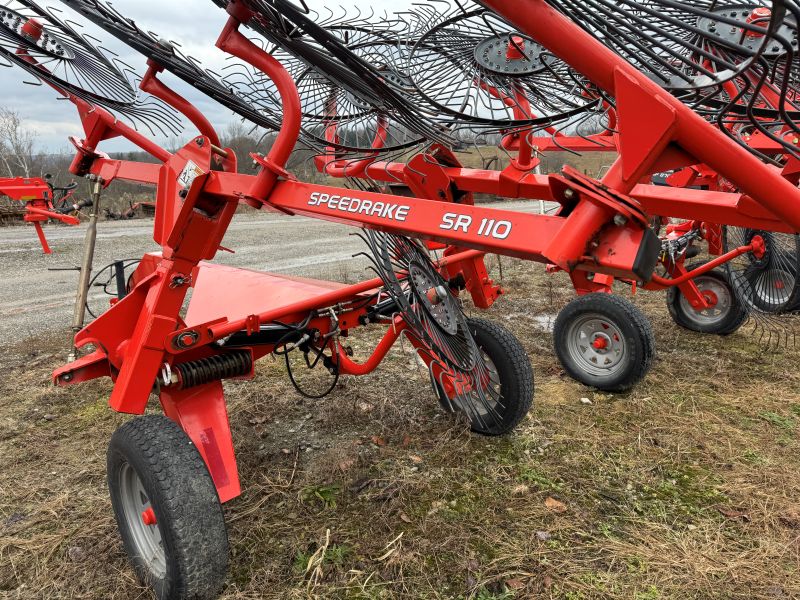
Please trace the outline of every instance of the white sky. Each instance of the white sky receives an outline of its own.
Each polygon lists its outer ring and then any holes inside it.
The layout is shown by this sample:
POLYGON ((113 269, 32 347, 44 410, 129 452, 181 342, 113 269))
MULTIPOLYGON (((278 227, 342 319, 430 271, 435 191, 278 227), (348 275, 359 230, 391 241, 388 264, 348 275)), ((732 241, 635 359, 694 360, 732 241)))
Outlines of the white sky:
MULTIPOLYGON (((117 0, 113 5, 118 11, 135 21, 140 28, 151 31, 162 37, 179 43, 185 53, 198 59, 208 68, 214 68, 224 64, 226 55, 213 46, 226 19, 226 14, 210 0, 117 0)), ((33 79, 18 67, 0 69, 0 106, 17 110, 25 120, 27 125, 37 131, 39 149, 49 152, 69 151, 70 146, 67 137, 71 135, 83 137, 77 113, 71 103, 57 99, 57 94, 48 87, 25 85, 33 79)), ((141 74, 145 69, 145 59, 105 32, 95 27, 61 3, 54 0, 45 0, 44 4, 63 10, 62 17, 85 25, 84 31, 102 41, 102 46, 116 53, 141 74)), ((221 131, 227 123, 237 119, 230 112, 169 74, 162 74, 163 81, 193 101, 221 131)), ((363 10, 373 9, 377 12, 402 10, 412 5, 412 0, 305 0, 312 10, 324 11, 325 7, 356 6, 363 10)), ((101 150, 118 152, 132 147, 124 141, 112 140, 103 144, 101 150)), ((187 127, 185 138, 195 133, 187 127)), ((249 35, 250 31, 243 27, 244 32, 249 35)))

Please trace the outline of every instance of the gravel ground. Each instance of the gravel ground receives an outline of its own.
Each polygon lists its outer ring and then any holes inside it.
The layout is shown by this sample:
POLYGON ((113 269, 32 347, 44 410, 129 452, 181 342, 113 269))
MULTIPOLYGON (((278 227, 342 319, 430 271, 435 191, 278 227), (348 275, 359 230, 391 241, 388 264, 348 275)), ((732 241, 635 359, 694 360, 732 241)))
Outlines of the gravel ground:
MULTIPOLYGON (((85 228, 84 224, 73 227, 50 225, 44 229, 54 254, 48 256, 43 254, 32 226, 0 227, 0 285, 3 307, 0 323, 0 338, 5 343, 17 342, 49 330, 61 330, 70 326, 78 276, 77 271, 50 271, 51 268, 74 267, 80 264, 85 228)), ((352 259, 352 255, 363 250, 363 243, 352 235, 354 228, 302 217, 292 217, 275 213, 245 213, 236 216, 222 244, 236 253, 219 252, 214 262, 241 267, 315 278, 354 281, 361 280, 365 261, 352 259)), ((118 259, 139 258, 143 253, 159 250, 152 240, 152 220, 99 222, 95 267, 100 268, 118 259)), ((538 210, 538 202, 507 202, 502 208, 531 212, 538 210)), ((90 303, 104 302, 102 293, 94 293, 90 303)))

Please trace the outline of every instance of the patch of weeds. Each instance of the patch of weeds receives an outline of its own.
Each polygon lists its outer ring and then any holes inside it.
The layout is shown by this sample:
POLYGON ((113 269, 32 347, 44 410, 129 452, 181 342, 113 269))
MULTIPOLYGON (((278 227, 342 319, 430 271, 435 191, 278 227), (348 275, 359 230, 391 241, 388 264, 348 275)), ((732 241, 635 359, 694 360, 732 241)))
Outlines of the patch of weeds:
POLYGON ((749 449, 744 452, 742 456, 742 460, 747 463, 753 465, 762 465, 768 462, 766 458, 762 454, 755 450, 749 449))
POLYGON ((554 550, 559 550, 565 548, 565 546, 563 542, 557 539, 551 538, 545 542, 545 546, 549 549, 554 550))
POLYGON ((515 593, 511 590, 506 589, 506 590, 499 592, 493 592, 482 586, 475 597, 475 600, 512 600, 516 597, 515 593))
POLYGON ((647 564, 645 560, 641 557, 637 555, 633 555, 625 558, 626 567, 629 573, 644 573, 647 569, 647 564))
POLYGON ((618 537, 618 533, 611 524, 606 522, 603 522, 598 525, 598 530, 601 535, 606 538, 610 539, 618 537))
POLYGON ((108 417, 114 413, 112 413, 105 398, 101 398, 96 401, 86 404, 79 409, 77 415, 83 422, 96 423, 101 420, 110 418, 108 417))
POLYGON ((350 555, 352 554, 352 549, 346 544, 338 545, 334 544, 334 545, 329 546, 325 554, 325 562, 337 566, 342 566, 350 555))
POLYGON ((295 555, 293 562, 292 569, 296 574, 301 575, 305 572, 312 557, 313 553, 309 551, 298 551, 295 555))
POLYGON ((793 414, 797 416, 800 416, 800 403, 793 403, 790 405, 790 409, 793 414))
POLYGON ((658 589, 655 585, 652 585, 647 588, 647 590, 635 592, 634 596, 634 600, 658 600, 661 596, 661 595, 658 589))
POLYGON ((603 574, 593 571, 589 572, 586 572, 579 575, 578 580, 584 584, 590 586, 594 591, 601 592, 607 592, 607 582, 603 574))
POLYGON ((536 485, 539 488, 543 490, 554 490, 559 491, 564 487, 560 483, 551 479, 545 474, 533 467, 523 466, 520 470, 519 479, 523 482, 536 485))
POLYGON ((321 504, 323 509, 337 508, 337 496, 341 490, 340 486, 336 485, 324 485, 322 486, 311 486, 302 490, 301 495, 302 500, 307 503, 317 503, 321 504))
MULTIPOLYGON (((340 567, 344 565, 348 558, 352 555, 353 551, 351 547, 345 544, 338 545, 333 543, 325 551, 322 561, 323 566, 327 565, 329 566, 340 567)), ((312 549, 298 551, 295 555, 292 566, 293 573, 301 575, 305 573, 311 560, 315 553, 312 549)))
POLYGON ((707 479, 700 470, 690 467, 664 473, 662 480, 653 485, 642 485, 639 489, 639 498, 633 502, 634 510, 640 514, 648 516, 662 516, 677 515, 695 516, 705 511, 708 507, 726 501, 725 495, 707 483, 707 479))
POLYGON ((768 411, 759 413, 760 418, 779 428, 789 432, 793 432, 795 425, 795 418, 784 416, 774 412, 768 411))

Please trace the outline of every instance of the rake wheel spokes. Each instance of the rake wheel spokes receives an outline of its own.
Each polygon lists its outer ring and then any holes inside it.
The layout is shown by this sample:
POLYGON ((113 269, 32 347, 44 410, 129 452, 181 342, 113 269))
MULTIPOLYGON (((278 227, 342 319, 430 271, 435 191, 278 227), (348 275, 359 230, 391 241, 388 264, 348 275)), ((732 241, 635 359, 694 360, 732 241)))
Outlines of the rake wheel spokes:
POLYGON ((256 126, 276 131, 280 129, 281 119, 280 105, 277 100, 271 105, 263 105, 256 109, 223 84, 215 73, 203 68, 198 60, 183 54, 178 43, 161 39, 151 32, 144 31, 104 0, 62 0, 65 4, 133 49, 156 63, 171 73, 256 126))
POLYGON ((764 244, 759 252, 749 252, 727 263, 726 268, 732 286, 741 304, 747 308, 761 339, 769 344, 794 343, 800 312, 800 235, 771 232, 749 228, 726 226, 723 230, 723 248, 726 252, 738 247, 751 244, 757 237, 764 244))
POLYGON ((0 56, 64 94, 106 109, 136 126, 146 126, 152 133, 173 134, 180 131, 177 115, 158 100, 137 92, 132 68, 116 58, 108 58, 87 36, 80 34, 75 23, 68 23, 54 7, 44 8, 32 0, 13 0, 0 8, 0 56))
MULTIPOLYGON (((768 2, 703 0, 546 0, 557 10, 566 15, 657 83, 671 92, 746 148, 750 137, 757 132, 779 143, 787 155, 800 156, 793 140, 800 132, 800 67, 798 63, 798 27, 800 8, 796 0, 777 0, 768 2)), ((772 159, 751 149, 763 159, 772 159)))
MULTIPOLYGON (((359 157, 366 153, 376 156, 404 150, 426 143, 426 138, 402 125, 386 110, 372 106, 356 93, 338 84, 324 73, 277 47, 267 50, 289 70, 296 83, 301 102, 302 117, 302 138, 310 146, 321 152, 325 148, 336 151, 337 155, 359 157)), ((275 106, 275 95, 273 83, 260 72, 247 65, 237 64, 226 68, 224 83, 254 107, 275 106)), ((403 79, 389 63, 394 46, 377 39, 352 47, 353 53, 374 65, 376 69, 383 69, 387 79, 394 78, 401 86, 403 79)), ((337 31, 344 37, 348 37, 346 28, 340 27, 337 31)))
POLYGON ((378 118, 394 121, 399 137, 407 139, 417 138, 449 144, 453 141, 445 131, 429 118, 428 113, 404 87, 403 82, 405 78, 399 65, 405 52, 402 41, 404 23, 399 19, 370 20, 360 13, 351 18, 345 13, 334 18, 320 18, 302 5, 286 0, 244 0, 254 14, 247 25, 328 80, 332 86, 346 91, 359 104, 370 107, 378 118), (380 50, 381 56, 376 60, 376 55, 380 50))
POLYGON ((437 394, 454 408, 463 411, 474 424, 483 429, 488 429, 502 421, 503 398, 495 392, 491 384, 493 378, 471 333, 458 301, 420 243, 407 237, 366 230, 361 235, 371 251, 367 254, 375 271, 384 283, 384 290, 396 303, 396 312, 404 321, 420 357, 428 364, 430 376, 437 394))
POLYGON ((599 109, 602 105, 598 96, 590 93, 588 87, 578 75, 533 39, 519 32, 488 10, 466 10, 458 3, 457 8, 442 14, 427 5, 413 12, 416 42, 409 58, 411 79, 421 95, 439 111, 461 121, 498 126, 544 126, 599 109))

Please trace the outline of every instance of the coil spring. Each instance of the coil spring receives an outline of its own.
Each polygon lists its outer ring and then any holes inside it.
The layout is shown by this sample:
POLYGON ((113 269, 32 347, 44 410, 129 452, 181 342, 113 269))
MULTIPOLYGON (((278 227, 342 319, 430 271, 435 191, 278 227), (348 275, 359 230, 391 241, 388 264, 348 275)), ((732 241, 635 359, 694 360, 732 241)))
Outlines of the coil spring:
POLYGON ((230 352, 176 365, 172 369, 179 374, 180 388, 185 389, 197 386, 221 379, 247 375, 252 369, 252 358, 249 351, 233 351, 230 352))

